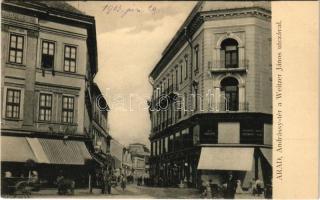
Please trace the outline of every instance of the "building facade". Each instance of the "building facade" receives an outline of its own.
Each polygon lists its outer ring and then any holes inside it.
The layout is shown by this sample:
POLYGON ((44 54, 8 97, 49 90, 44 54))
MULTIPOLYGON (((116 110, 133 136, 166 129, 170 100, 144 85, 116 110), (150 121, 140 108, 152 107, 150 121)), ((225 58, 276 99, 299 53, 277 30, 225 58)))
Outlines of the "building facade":
POLYGON ((117 140, 113 139, 112 139, 110 144, 111 144, 110 148, 110 152, 112 157, 114 161, 113 167, 114 171, 114 173, 116 176, 120 176, 123 172, 122 173, 123 159, 124 154, 123 153, 125 148, 124 145, 120 144, 117 140))
POLYGON ((86 185, 88 180, 88 167, 87 162, 92 159, 85 143, 91 142, 89 132, 91 124, 88 107, 86 107, 85 98, 88 86, 97 72, 97 49, 96 44, 95 21, 93 17, 85 15, 71 6, 63 2, 19 2, 3 1, 2 6, 1 19, 2 32, 1 101, 1 149, 2 155, 1 159, 2 171, 11 171, 14 176, 26 175, 26 164, 32 166, 33 170, 38 171, 40 179, 45 179, 51 186, 61 171, 77 181, 77 185, 86 185))
POLYGON ((129 147, 128 147, 131 154, 132 162, 132 169, 134 178, 136 179, 140 177, 144 178, 148 178, 149 176, 149 165, 148 160, 149 162, 150 153, 149 149, 143 144, 139 143, 132 143, 134 144, 129 144, 129 147))
POLYGON ((131 154, 128 148, 124 148, 123 150, 122 163, 122 172, 126 177, 131 176, 132 176, 133 170, 133 164, 131 154))
POLYGON ((171 186, 181 185, 195 187, 210 179, 216 184, 222 184, 225 180, 226 175, 231 172, 238 179, 242 182, 242 187, 249 187, 249 182, 254 178, 258 178, 266 183, 270 183, 272 172, 272 84, 271 61, 271 13, 270 2, 198 2, 164 51, 160 60, 151 72, 149 77, 153 87, 152 99, 150 104, 151 132, 149 137, 151 144, 150 175, 155 184, 163 184, 171 186))
POLYGON ((89 133, 92 142, 87 145, 90 152, 93 158, 96 162, 95 169, 108 169, 112 172, 113 164, 113 159, 110 153, 111 140, 112 138, 109 132, 108 121, 108 113, 110 109, 101 91, 96 83, 92 82, 90 89, 87 90, 88 94, 86 100, 86 104, 88 108, 90 114, 88 118, 90 122, 89 133))

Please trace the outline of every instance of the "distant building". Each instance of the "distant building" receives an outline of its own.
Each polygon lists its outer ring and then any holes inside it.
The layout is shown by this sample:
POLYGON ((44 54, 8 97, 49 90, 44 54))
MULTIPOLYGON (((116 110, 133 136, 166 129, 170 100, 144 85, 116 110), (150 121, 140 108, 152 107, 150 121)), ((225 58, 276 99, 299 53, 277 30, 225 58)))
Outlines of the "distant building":
POLYGON ((150 153, 149 149, 143 144, 139 143, 132 143, 134 144, 129 144, 129 147, 128 147, 131 154, 132 160, 133 176, 136 178, 140 177, 144 177, 149 176, 149 162, 148 164, 150 153))
POLYGON ((165 185, 170 186, 184 185, 194 187, 199 186, 201 180, 206 181, 210 179, 216 184, 223 184, 228 173, 232 172, 234 176, 241 181, 244 187, 249 187, 249 182, 254 178, 258 178, 266 183, 270 183, 272 174, 272 100, 271 45, 271 13, 270 2, 248 1, 239 2, 227 1, 201 1, 196 5, 163 52, 161 58, 152 71, 149 78, 153 88, 152 99, 150 105, 150 113, 152 130, 149 138, 151 143, 150 176, 156 185, 161 179, 165 185))
POLYGON ((60 170, 67 176, 76 180, 77 185, 88 185, 89 167, 88 163, 92 158, 87 149, 85 143, 91 140, 89 134, 90 124, 88 107, 85 106, 85 98, 88 85, 97 72, 97 50, 95 21, 93 17, 86 15, 64 2, 30 1, 3 1, 1 8, 1 37, 2 58, 1 63, 1 111, 1 171, 11 171, 13 176, 28 175, 27 168, 38 170, 39 178, 47 181, 49 185, 53 185, 60 170))
POLYGON ((113 167, 115 175, 120 176, 122 172, 123 159, 124 145, 120 144, 117 140, 113 139, 112 139, 110 143, 110 151, 112 158, 113 156, 114 162, 113 167))
POLYGON ((128 148, 124 148, 123 150, 122 165, 122 173, 127 176, 133 175, 132 174, 133 170, 133 166, 132 157, 130 152, 128 148))

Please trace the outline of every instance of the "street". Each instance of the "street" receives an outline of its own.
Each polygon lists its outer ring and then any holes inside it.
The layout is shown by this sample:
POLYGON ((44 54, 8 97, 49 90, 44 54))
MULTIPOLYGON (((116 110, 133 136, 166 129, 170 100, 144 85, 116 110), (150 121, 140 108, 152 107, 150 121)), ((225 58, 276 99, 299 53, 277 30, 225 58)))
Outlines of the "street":
MULTIPOLYGON (((186 198, 191 199, 200 198, 200 195, 197 189, 187 188, 169 188, 151 187, 139 186, 132 184, 127 186, 127 188, 123 191, 119 186, 112 189, 112 195, 104 194, 100 194, 101 190, 99 189, 94 189, 92 194, 89 193, 88 189, 75 189, 75 195, 71 196, 70 195, 66 196, 57 196, 57 189, 47 189, 32 193, 31 198, 72 198, 76 197, 93 198, 117 198, 121 199, 126 198, 146 198, 150 199, 155 198, 176 198, 181 199, 186 198)), ((245 199, 252 198, 251 194, 236 194, 236 199, 245 199)), ((263 196, 256 197, 254 199, 262 199, 263 196)))

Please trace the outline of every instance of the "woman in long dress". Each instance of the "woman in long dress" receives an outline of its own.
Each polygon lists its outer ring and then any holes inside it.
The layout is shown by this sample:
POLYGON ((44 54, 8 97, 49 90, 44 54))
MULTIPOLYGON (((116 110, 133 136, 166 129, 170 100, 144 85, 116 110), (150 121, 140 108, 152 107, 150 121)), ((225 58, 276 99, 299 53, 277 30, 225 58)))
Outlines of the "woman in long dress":
POLYGON ((243 191, 241 186, 241 182, 242 181, 238 180, 237 181, 236 193, 241 194, 239 193, 243 193, 243 191))

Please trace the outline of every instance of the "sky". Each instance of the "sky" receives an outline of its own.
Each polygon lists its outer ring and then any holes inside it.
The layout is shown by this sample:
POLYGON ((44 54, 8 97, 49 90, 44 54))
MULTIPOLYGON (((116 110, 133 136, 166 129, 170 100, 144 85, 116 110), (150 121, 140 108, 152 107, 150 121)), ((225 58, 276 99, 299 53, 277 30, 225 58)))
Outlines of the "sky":
POLYGON ((68 3, 89 15, 94 16, 96 21, 98 52, 98 64, 99 71, 94 80, 98 85, 106 98, 110 108, 108 123, 109 123, 111 136, 124 145, 136 142, 144 143, 149 147, 149 141, 150 127, 151 123, 147 107, 147 102, 150 98, 152 93, 152 88, 149 82, 148 76, 161 57, 161 54, 197 2, 167 2, 163 1, 159 2, 115 2, 99 1, 94 2, 74 1, 68 3))

